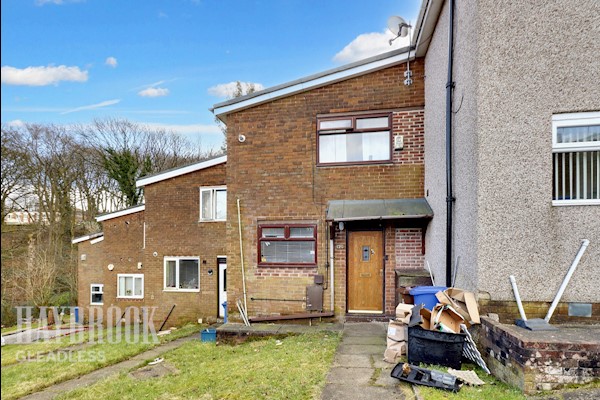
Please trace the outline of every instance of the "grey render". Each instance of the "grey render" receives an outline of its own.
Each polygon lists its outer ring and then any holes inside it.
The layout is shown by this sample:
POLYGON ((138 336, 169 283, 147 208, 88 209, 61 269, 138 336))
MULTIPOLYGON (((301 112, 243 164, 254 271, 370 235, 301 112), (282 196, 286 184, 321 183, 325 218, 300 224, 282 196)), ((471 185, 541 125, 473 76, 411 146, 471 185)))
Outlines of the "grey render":
MULTIPOLYGON (((551 301, 561 283, 579 248, 581 239, 590 239, 590 244, 563 296, 563 302, 600 302, 600 206, 552 206, 552 114, 600 111, 600 4, 597 0, 571 1, 456 0, 455 12, 454 89, 454 192, 456 198, 453 258, 461 257, 455 286, 488 293, 493 300, 513 300, 508 276, 516 275, 521 297, 526 301, 551 301)), ((448 35, 448 1, 445 1, 426 54, 425 119, 425 182, 426 197, 435 214, 426 232, 427 257, 440 283, 444 283, 446 196, 445 161, 445 95, 448 35)))

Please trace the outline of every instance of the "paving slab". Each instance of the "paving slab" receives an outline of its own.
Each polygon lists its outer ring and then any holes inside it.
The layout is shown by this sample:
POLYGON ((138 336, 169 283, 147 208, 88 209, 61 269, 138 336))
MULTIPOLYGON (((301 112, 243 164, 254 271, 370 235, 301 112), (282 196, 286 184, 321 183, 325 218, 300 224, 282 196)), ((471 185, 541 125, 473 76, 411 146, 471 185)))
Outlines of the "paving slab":
POLYGON ((374 372, 374 369, 370 368, 359 368, 337 367, 333 367, 330 371, 326 379, 327 383, 341 384, 345 384, 350 386, 363 385, 368 385, 370 382, 374 372))
POLYGON ((361 386, 342 384, 330 384, 325 387, 322 396, 323 400, 357 399, 364 400, 402 400, 406 398, 400 388, 388 388, 372 386, 361 386))
POLYGON ((385 347, 386 343, 385 337, 375 336, 365 336, 367 337, 359 336, 350 336, 348 337, 343 337, 342 342, 344 344, 353 345, 351 344, 370 345, 376 345, 380 346, 383 344, 385 347))
POLYGON ((335 357, 333 362, 333 366, 346 367, 353 367, 355 368, 360 367, 371 366, 371 356, 364 354, 342 354, 338 353, 335 357))
POLYGON ((382 356, 386 348, 385 344, 383 345, 374 345, 368 344, 364 345, 360 344, 347 344, 342 343, 339 346, 337 351, 341 354, 365 354, 369 355, 373 354, 378 356, 382 356))

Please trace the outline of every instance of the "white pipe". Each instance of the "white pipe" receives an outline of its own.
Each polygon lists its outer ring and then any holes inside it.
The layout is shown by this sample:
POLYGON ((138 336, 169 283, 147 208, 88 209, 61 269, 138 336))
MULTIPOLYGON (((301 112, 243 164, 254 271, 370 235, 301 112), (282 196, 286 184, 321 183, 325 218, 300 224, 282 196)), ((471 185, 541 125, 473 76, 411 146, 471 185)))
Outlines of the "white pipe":
POLYGON ((509 278, 512 285, 513 291, 516 299, 519 312, 523 321, 527 321, 527 320, 523 307, 519 293, 514 275, 510 275, 509 278))
POLYGON ((334 280, 334 240, 330 238, 330 309, 333 313, 334 311, 334 287, 335 289, 334 280))
POLYGON ((428 260, 426 261, 428 269, 430 276, 430 278, 432 282, 432 286, 435 286, 435 283, 431 268, 428 260))
POLYGON ((551 305, 545 318, 544 318, 546 322, 550 322, 549 321, 565 290, 567 285, 577 266, 588 245, 589 245, 589 240, 583 239, 579 250, 560 287, 551 305))
POLYGON ((243 290, 244 308, 244 313, 248 314, 247 313, 247 297, 245 277, 244 260, 243 249, 242 234, 241 219, 240 204, 240 200, 238 197, 237 202, 238 224, 239 233, 240 251, 240 255, 242 275, 243 290))

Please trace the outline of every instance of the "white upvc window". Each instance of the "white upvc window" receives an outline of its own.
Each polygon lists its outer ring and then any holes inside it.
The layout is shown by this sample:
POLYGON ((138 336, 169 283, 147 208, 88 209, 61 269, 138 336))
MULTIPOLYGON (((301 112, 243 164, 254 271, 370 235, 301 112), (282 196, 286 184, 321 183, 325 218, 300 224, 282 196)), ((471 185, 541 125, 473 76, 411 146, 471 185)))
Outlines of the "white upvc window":
POLYGON ((164 257, 164 290, 167 291, 194 292, 199 292, 199 281, 200 277, 199 270, 199 257, 164 257))
POLYGON ((200 187, 200 221, 226 221, 227 191, 225 186, 218 187, 200 187))
POLYGON ((144 274, 117 274, 117 297, 127 299, 143 299, 144 295, 144 274))
POLYGON ((103 284, 91 284, 90 287, 90 305, 103 305, 103 284))
POLYGON ((587 112, 583 113, 557 114, 552 116, 553 169, 553 205, 600 205, 600 112, 587 112))

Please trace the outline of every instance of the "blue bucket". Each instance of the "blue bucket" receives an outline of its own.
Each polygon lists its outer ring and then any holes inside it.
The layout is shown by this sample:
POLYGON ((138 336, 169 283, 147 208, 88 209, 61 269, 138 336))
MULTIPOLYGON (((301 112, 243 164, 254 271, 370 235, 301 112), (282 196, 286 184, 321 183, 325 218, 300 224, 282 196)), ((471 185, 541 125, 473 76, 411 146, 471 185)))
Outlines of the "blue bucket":
POLYGON ((201 337, 200 337, 202 342, 216 342, 216 329, 205 329, 201 331, 201 337))

